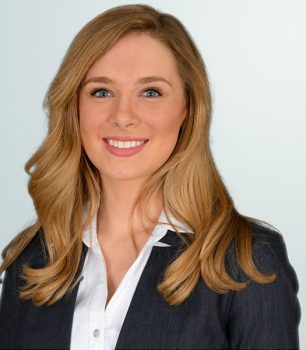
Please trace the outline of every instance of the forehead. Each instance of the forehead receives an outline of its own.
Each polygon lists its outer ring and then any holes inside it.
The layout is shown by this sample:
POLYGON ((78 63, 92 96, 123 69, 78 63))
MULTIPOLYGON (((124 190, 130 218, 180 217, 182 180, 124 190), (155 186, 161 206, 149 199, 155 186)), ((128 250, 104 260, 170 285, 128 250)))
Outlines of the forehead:
POLYGON ((128 77, 132 79, 148 75, 162 75, 170 79, 176 79, 180 80, 176 60, 172 52, 165 44, 146 33, 136 32, 132 32, 127 34, 118 40, 111 49, 98 59, 89 70, 86 76, 89 78, 93 76, 104 75, 111 76, 128 77))

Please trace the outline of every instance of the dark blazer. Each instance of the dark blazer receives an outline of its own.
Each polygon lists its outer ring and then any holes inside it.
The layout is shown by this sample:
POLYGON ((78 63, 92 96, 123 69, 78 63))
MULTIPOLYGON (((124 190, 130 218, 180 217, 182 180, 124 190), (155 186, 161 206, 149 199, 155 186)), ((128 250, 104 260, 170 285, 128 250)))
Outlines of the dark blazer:
MULTIPOLYGON (((259 284, 251 281, 246 288, 239 292, 232 291, 224 294, 215 293, 200 280, 193 292, 182 304, 176 307, 170 307, 155 288, 160 280, 167 265, 176 258, 183 247, 182 240, 171 230, 160 240, 172 246, 167 248, 154 246, 134 294, 125 319, 115 349, 298 349, 298 326, 300 318, 300 310, 297 298, 298 285, 296 275, 288 261, 284 242, 279 234, 256 224, 251 224, 254 240, 253 253, 254 259, 259 269, 264 272, 277 272, 277 279, 269 284, 259 284)), ((6 272, 0 307, 0 349, 69 349, 74 309, 78 287, 52 306, 37 307, 30 301, 21 301, 18 296, 18 287, 24 283, 20 277, 22 263, 27 262, 34 267, 41 267, 47 262, 42 247, 43 241, 41 231, 6 272)), ((229 253, 227 263, 228 271, 239 280, 246 279, 236 263, 233 254, 229 253)), ((84 252, 80 268, 81 270, 87 250, 84 244, 84 252)))

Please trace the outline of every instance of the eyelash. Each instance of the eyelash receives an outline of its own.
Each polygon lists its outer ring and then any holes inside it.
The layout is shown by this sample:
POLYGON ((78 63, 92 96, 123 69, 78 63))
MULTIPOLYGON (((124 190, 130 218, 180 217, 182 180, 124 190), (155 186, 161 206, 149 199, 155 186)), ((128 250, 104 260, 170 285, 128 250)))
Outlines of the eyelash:
MULTIPOLYGON (((150 88, 148 88, 143 91, 143 93, 147 92, 148 91, 155 91, 153 92, 158 93, 159 96, 151 96, 148 98, 154 98, 162 96, 162 92, 158 88, 154 87, 150 88)), ((91 92, 90 93, 91 96, 99 98, 104 98, 108 96, 96 96, 94 95, 98 92, 104 91, 109 93, 109 90, 107 89, 101 88, 97 88, 99 89, 95 89, 91 92)))
MULTIPOLYGON (((158 93, 159 96, 158 97, 162 96, 162 95, 161 91, 157 88, 147 88, 149 89, 145 89, 144 92, 151 91, 155 91, 153 92, 158 93)), ((155 95, 154 97, 156 97, 155 95)), ((151 97, 152 99, 152 96, 151 97)))
MULTIPOLYGON (((95 96, 96 93, 103 91, 110 92, 106 89, 100 88, 99 89, 95 89, 91 92, 90 93, 91 96, 100 98, 103 96, 95 96)), ((104 95, 103 97, 105 97, 104 95)))

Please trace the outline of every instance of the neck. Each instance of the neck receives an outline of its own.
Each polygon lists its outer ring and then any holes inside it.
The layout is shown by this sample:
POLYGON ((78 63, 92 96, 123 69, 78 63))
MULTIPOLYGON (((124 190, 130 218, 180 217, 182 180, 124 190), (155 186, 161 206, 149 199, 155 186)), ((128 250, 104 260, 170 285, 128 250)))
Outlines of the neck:
MULTIPOLYGON (((143 182, 137 181, 115 181, 106 179, 103 179, 103 201, 98 210, 97 223, 98 233, 100 237, 105 235, 109 238, 116 240, 117 239, 121 240, 131 237, 130 226, 133 221, 135 232, 136 234, 144 231, 144 226, 150 231, 152 224, 143 222, 139 213, 136 209, 132 218, 132 211, 138 195, 140 193, 143 182)), ((162 203, 160 194, 156 194, 150 201, 147 214, 152 219, 158 219, 162 209, 162 203)))

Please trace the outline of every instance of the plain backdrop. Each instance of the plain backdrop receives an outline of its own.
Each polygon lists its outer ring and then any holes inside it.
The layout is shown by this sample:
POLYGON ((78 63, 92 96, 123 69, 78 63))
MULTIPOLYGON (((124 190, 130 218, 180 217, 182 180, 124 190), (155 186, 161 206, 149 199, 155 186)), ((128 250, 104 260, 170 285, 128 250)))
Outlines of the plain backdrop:
MULTIPOLYGON (((241 213, 267 221, 281 231, 286 242, 289 258, 297 273, 300 285, 299 298, 303 312, 306 313, 306 277, 305 273, 306 223, 306 184, 306 100, 305 96, 306 74, 306 20, 306 1, 300 0, 185 0, 141 1, 175 15, 184 23, 203 55, 208 71, 213 94, 214 108, 211 140, 214 157, 223 179, 241 213)), ((26 0, 0 0, 0 154, 1 158, 0 205, 0 250, 19 231, 34 221, 35 213, 31 199, 27 192, 27 176, 23 169, 25 162, 41 143, 46 134, 47 120, 42 108, 42 101, 48 86, 55 74, 69 44, 81 27, 96 15, 113 6, 132 3, 136 1, 68 0, 26 0)), ((300 330, 301 348, 306 350, 306 323, 302 315, 300 330)))

